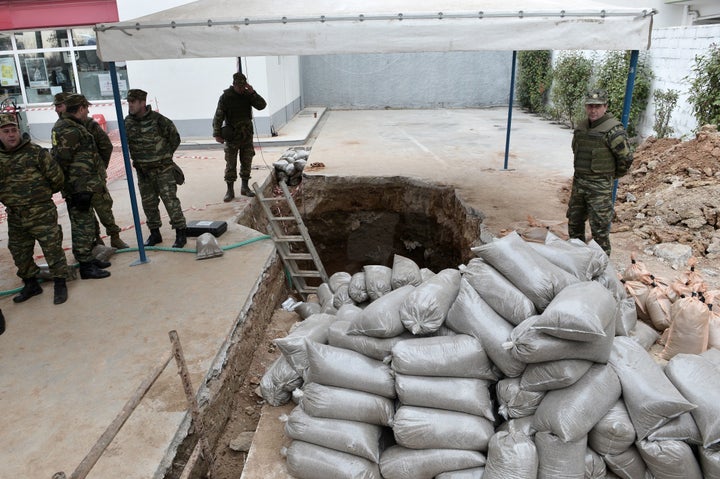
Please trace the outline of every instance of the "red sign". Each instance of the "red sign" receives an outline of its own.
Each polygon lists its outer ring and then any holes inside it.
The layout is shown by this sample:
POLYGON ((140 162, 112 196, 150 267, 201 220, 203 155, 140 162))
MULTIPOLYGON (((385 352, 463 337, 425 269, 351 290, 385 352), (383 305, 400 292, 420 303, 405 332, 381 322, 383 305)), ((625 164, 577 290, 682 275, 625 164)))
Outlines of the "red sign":
POLYGON ((0 0, 0 30, 18 30, 41 29, 56 27, 66 27, 92 25, 99 23, 117 22, 119 19, 116 0, 0 0))

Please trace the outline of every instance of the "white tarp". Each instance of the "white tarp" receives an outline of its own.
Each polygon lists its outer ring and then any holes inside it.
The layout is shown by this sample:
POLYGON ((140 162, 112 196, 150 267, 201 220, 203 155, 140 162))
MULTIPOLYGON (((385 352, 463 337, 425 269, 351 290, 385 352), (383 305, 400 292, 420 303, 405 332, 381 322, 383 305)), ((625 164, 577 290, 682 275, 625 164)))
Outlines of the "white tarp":
POLYGON ((509 50, 645 50, 650 47, 653 9, 617 7, 587 0, 346 0, 201 0, 133 20, 96 26, 99 56, 105 61, 217 57, 454 51, 509 50))

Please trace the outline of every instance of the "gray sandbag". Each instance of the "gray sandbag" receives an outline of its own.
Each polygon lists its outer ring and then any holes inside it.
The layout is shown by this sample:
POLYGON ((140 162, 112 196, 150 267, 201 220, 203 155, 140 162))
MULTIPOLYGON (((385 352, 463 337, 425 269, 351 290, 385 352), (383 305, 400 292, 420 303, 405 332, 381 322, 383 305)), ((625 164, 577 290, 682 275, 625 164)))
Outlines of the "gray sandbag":
POLYGON ((339 309, 344 305, 354 305, 354 301, 349 295, 349 283, 345 283, 338 286, 337 290, 333 293, 333 305, 335 309, 339 309))
POLYGON ((390 293, 392 290, 391 282, 392 276, 392 269, 383 265, 365 265, 363 269, 366 285, 366 290, 370 300, 375 301, 384 295, 390 293))
POLYGON ((478 468, 473 468, 454 471, 444 472, 436 476, 435 479, 482 479, 484 472, 484 467, 476 467, 478 468))
POLYGON ((381 453, 380 470, 384 479, 431 479, 444 472, 477 467, 485 465, 485 456, 479 452, 475 451, 448 449, 434 449, 414 450, 395 445, 381 453))
POLYGON ((352 275, 350 283, 348 285, 348 293, 350 297, 354 302, 359 304, 365 302, 369 300, 369 296, 367 290, 365 277, 365 273, 361 271, 352 275))
POLYGON ((332 312, 328 310, 334 309, 332 305, 333 301, 333 292, 327 282, 322 282, 318 287, 316 291, 318 301, 321 306, 321 312, 332 312))
POLYGON ((509 432, 501 431, 494 434, 489 443, 487 457, 483 479, 533 479, 537 478, 538 462, 538 454, 534 441, 521 432, 509 432))
POLYGON ((333 293, 337 291, 341 285, 348 285, 351 279, 351 275, 347 272, 336 272, 330 276, 328 280, 328 284, 330 288, 333 293))
POLYGON ((472 258, 465 267, 461 267, 462 276, 488 304, 492 309, 511 324, 516 325, 529 317, 537 314, 537 310, 528 297, 492 266, 479 258, 472 258))
POLYGON ((445 320, 449 310, 458 294, 461 276, 459 270, 449 268, 441 271, 428 280, 423 282, 407 295, 400 306, 399 314, 404 327, 415 335, 425 335, 433 333, 441 327, 445 320))
POLYGON ((636 341, 643 349, 647 351, 660 339, 660 335, 654 328, 642 321, 636 321, 635 328, 632 329, 628 337, 636 341))
POLYGON ((716 446, 709 448, 699 448, 699 459, 704 479, 720 479, 720 447, 716 446))
POLYGON ((703 354, 699 355, 708 360, 713 364, 718 367, 720 367, 720 349, 715 348, 713 347, 702 353, 703 354))
POLYGON ((633 298, 626 298, 618 301, 618 306, 615 323, 616 328, 615 331, 615 335, 622 336, 629 336, 637 324, 637 311, 635 306, 635 302, 633 298))
POLYGON ((691 411, 684 413, 669 421, 665 424, 648 435, 648 440, 653 441, 660 441, 677 440, 685 442, 692 445, 702 445, 703 441, 702 436, 694 419, 691 411))
POLYGON ((196 259, 199 260, 223 256, 224 253, 213 233, 207 232, 198 236, 196 240, 196 259))
POLYGON ((524 417, 533 415, 544 396, 546 392, 535 392, 524 390, 520 387, 520 378, 507 378, 499 381, 496 386, 496 392, 498 404, 498 411, 501 416, 506 419, 524 417))
POLYGON ((295 312, 304 320, 308 318, 314 314, 319 314, 321 311, 321 305, 316 302, 299 302, 293 310, 295 312))
POLYGON ((527 242, 531 248, 553 264, 568 272, 582 281, 589 281, 601 274, 605 269, 609 261, 608 257, 605 253, 589 247, 584 244, 581 245, 564 240, 549 231, 546 236, 544 244, 531 242, 527 242))
POLYGON ((615 455, 624 452, 634 444, 636 438, 636 434, 632 423, 623 400, 619 399, 611 408, 593 427, 588 435, 588 444, 593 450, 602 455, 615 455))
POLYGON ((617 336, 614 341, 614 345, 609 362, 617 374, 622 385, 623 398, 639 440, 645 439, 649 434, 669 421, 683 413, 693 410, 697 407, 685 399, 664 373, 662 369, 642 347, 635 341, 627 337, 617 336))
POLYGON ((362 422, 384 426, 390 426, 393 420, 395 408, 393 400, 381 396, 360 391, 321 385, 314 383, 306 383, 301 390, 297 388, 292 395, 297 398, 299 404, 308 415, 319 417, 362 422))
POLYGON ((452 377, 464 377, 493 380, 497 379, 490 362, 479 340, 469 335, 460 334, 452 336, 442 336, 419 338, 401 341, 393 345, 391 367, 395 372, 408 375, 423 376, 452 377))
MULTIPOLYGON (((620 276, 611 261, 608 261, 607 265, 604 271, 593 279, 597 281, 607 288, 613 295, 617 301, 621 301, 627 298, 627 294, 624 285, 620 280, 620 276)), ((588 246, 597 250, 604 252, 597 242, 592 239, 588 244, 588 246)))
POLYGON ((703 479, 703 475, 698 462, 695 457, 692 448, 687 444, 681 441, 657 441, 640 440, 637 444, 637 448, 647 467, 653 475, 655 479, 703 479))
POLYGON ((391 279, 391 285, 392 289, 397 289, 407 284, 415 286, 419 286, 423 281, 419 266, 411 259, 395 254, 393 260, 391 279))
POLYGON ((534 427, 534 416, 523 417, 514 419, 510 419, 504 422, 497 427, 495 432, 505 431, 511 433, 521 433, 528 437, 532 438, 537 432, 534 427))
POLYGON ((593 363, 592 361, 577 359, 559 359, 561 360, 550 361, 539 363, 528 364, 521 377, 520 386, 524 390, 538 392, 565 388, 577 382, 589 369, 593 363))
POLYGON ((425 281, 431 278, 431 277, 435 275, 433 271, 428 268, 422 268, 420 269, 421 277, 422 281, 425 281))
POLYGON ((669 361, 664 369, 665 374, 685 398, 697 406, 690 411, 701 434, 703 447, 707 447, 720 442, 720 370, 704 357, 692 354, 678 354, 669 361))
POLYGON ((396 410, 392 427, 394 436, 397 444, 410 449, 460 449, 480 451, 486 451, 490 438, 494 433, 493 423, 486 418, 461 412, 403 405, 396 410))
POLYGON ((588 447, 585 453, 585 470, 584 479, 607 479, 607 468, 603 459, 600 455, 588 447))
POLYGON ((612 336, 616 335, 614 323, 617 303, 610 292, 597 282, 589 281, 584 281, 567 286, 557 294, 542 313, 537 318, 532 328, 554 337, 576 341, 589 342, 604 338, 609 324, 613 323, 612 336))
POLYGON ((400 309, 407 296, 416 288, 410 285, 406 285, 395 290, 388 292, 381 297, 371 302, 363 311, 359 318, 353 323, 353 327, 349 330, 349 334, 362 334, 368 336, 383 338, 388 338, 398 336, 406 330, 402 322, 400 315, 400 309))
POLYGON ((493 266, 528 297, 536 307, 541 313, 550 302, 564 287, 579 281, 576 277, 553 264, 536 252, 514 231, 507 235, 490 243, 476 247, 470 248, 475 254, 493 266))
POLYGON ((461 412, 481 416, 493 421, 494 417, 493 406, 489 389, 489 381, 480 379, 468 378, 450 378, 411 376, 396 373, 395 382, 398 398, 403 405, 442 409, 461 412))
POLYGON ((337 311, 335 315, 336 321, 348 321, 351 323, 355 322, 364 309, 354 304, 343 304, 337 311))
POLYGON ((382 479, 378 465, 364 458, 316 445, 296 440, 291 443, 289 447, 281 451, 286 458, 288 471, 294 478, 301 479, 382 479))
POLYGON ((328 343, 329 345, 354 351, 368 357, 379 361, 383 361, 391 357, 391 352, 394 345, 401 341, 415 337, 410 332, 406 331, 400 335, 390 338, 377 338, 363 335, 351 334, 349 332, 352 327, 352 321, 338 319, 329 326, 328 333, 328 343))
POLYGON ((557 436, 549 432, 538 432, 534 437, 538 458, 538 479, 585 479, 585 457, 587 446, 587 436, 583 436, 577 440, 564 442, 557 436))
POLYGON ((281 416, 280 419, 284 424, 285 433, 289 438, 313 444, 353 455, 362 457, 375 463, 379 463, 380 457, 380 442, 383 431, 381 426, 361 422, 324 418, 319 418, 308 415, 300 406, 296 406, 290 414, 281 416))
POLYGON ((519 377, 525 367, 525 363, 513 357, 510 351, 502 346, 510 336, 513 326, 500 316, 487 304, 467 281, 462 279, 460 283, 460 290, 454 303, 448 312, 446 325, 456 332, 473 336, 480 341, 487 355, 495 366, 501 370, 503 374, 509 377, 519 377))
POLYGON ((289 402, 292 398, 292 392, 297 388, 301 386, 303 381, 300 375, 287 361, 283 356, 279 356, 268 368, 261 379, 260 384, 260 389, 263 399, 269 404, 273 406, 280 406, 289 402))
POLYGON ((282 338, 278 338, 273 341, 290 365, 301 375, 303 375, 308 366, 307 349, 307 341, 315 342, 325 344, 328 340, 328 328, 336 319, 334 315, 319 313, 293 325, 287 335, 282 338))
POLYGON ((619 454, 612 454, 604 455, 603 458, 608 468, 619 477, 622 479, 654 479, 652 473, 648 470, 646 465, 636 446, 633 445, 619 454))
POLYGON ((393 373, 389 366, 380 361, 369 358, 357 352, 322 344, 307 342, 307 349, 308 367, 304 378, 306 382, 313 382, 325 385, 358 390, 391 398, 396 397, 393 373))
POLYGON ((612 368, 606 365, 594 364, 584 376, 573 385, 561 390, 548 391, 536 410, 534 426, 538 432, 545 431, 552 432, 564 441, 576 441, 589 433, 593 427, 611 408, 615 404, 622 392, 619 380, 612 368))

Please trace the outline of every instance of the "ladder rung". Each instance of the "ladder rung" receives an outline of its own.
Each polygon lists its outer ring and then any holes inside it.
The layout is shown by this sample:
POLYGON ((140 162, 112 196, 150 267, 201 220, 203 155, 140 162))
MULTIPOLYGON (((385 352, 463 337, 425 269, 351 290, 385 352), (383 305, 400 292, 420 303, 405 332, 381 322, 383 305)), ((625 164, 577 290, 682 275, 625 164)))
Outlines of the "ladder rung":
POLYGON ((293 216, 287 216, 283 217, 275 217, 269 218, 273 221, 282 221, 295 220, 297 219, 293 216))
POLYGON ((313 256, 309 253, 284 253, 286 254, 281 254, 285 259, 296 260, 314 260, 313 256))
POLYGON ((303 236, 299 235, 293 235, 289 236, 279 236, 273 239, 276 241, 289 242, 304 242, 304 240, 303 236))
POLYGON ((291 272, 291 276, 306 277, 318 278, 322 276, 321 275, 319 271, 303 270, 299 270, 301 271, 297 271, 291 272))
POLYGON ((285 197, 279 196, 275 196, 277 197, 262 197, 261 200, 263 202, 268 202, 283 201, 287 201, 285 197))

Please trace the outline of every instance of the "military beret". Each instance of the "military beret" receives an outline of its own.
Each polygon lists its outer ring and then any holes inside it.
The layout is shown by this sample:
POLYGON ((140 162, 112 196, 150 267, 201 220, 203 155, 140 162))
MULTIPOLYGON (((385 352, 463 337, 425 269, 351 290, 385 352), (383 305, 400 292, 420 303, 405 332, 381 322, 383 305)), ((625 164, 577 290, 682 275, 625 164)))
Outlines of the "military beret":
POLYGON ((90 106, 91 104, 84 95, 73 93, 75 94, 70 94, 65 97, 64 103, 68 108, 78 106, 90 106))
POLYGON ((241 84, 246 83, 247 79, 245 75, 240 72, 238 72, 233 75, 233 84, 241 84))
POLYGON ((594 104, 602 105, 608 103, 608 96, 606 91, 601 89, 595 89, 588 92, 585 99, 585 105, 594 104))
POLYGON ((72 93, 63 92, 61 92, 54 95, 53 105, 57 106, 63 104, 64 104, 66 99, 72 93))
POLYGON ((145 100, 147 96, 147 92, 143 90, 139 89, 130 89, 127 93, 126 99, 129 101, 140 100, 145 100))
POLYGON ((4 114, 0 115, 0 127, 3 127, 9 125, 13 125, 18 126, 18 123, 15 115, 13 114, 4 114))

